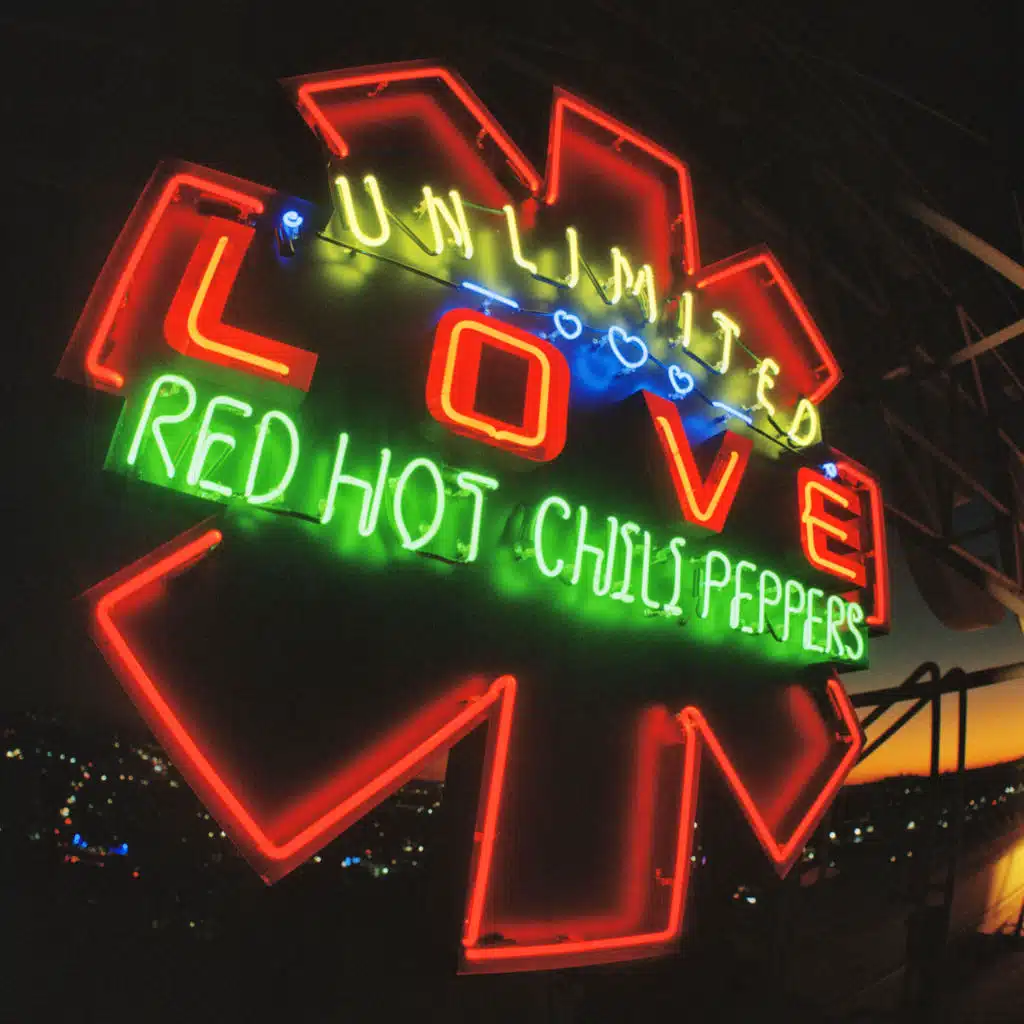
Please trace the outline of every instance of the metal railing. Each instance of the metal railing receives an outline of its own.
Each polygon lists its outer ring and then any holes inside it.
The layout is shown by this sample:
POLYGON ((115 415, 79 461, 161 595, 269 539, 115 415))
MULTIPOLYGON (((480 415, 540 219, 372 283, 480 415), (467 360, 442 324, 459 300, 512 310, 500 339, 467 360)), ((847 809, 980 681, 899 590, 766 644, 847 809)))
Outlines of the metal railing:
MULTIPOLYGON (((850 698, 856 707, 873 709, 860 721, 865 730, 898 704, 911 704, 866 747, 860 756, 863 761, 896 735, 926 707, 930 708, 929 810, 910 896, 913 909, 909 917, 906 969, 904 975, 903 1001, 905 1010, 926 1016, 934 1006, 941 987, 942 956, 948 941, 957 873, 961 864, 966 809, 964 790, 967 752, 968 694, 973 690, 1024 678, 1024 662, 969 672, 956 667, 943 674, 936 663, 926 661, 897 686, 854 695, 850 698), (945 848, 945 864, 935 863, 942 792, 940 762, 943 696, 957 694, 957 756, 952 790, 949 797, 951 840, 945 848), (937 867, 942 881, 934 881, 937 867)), ((1014 930, 1017 937, 1024 933, 1024 901, 1014 930)))

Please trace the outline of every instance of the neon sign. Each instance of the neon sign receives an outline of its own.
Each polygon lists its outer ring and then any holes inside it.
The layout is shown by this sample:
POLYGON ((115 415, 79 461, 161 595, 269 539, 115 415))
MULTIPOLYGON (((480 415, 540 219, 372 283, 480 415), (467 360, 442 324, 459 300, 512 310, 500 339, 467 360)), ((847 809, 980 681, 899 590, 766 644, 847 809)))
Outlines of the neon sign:
POLYGON ((427 404, 433 416, 457 432, 473 436, 482 435, 496 446, 507 448, 528 458, 549 461, 557 457, 565 445, 570 381, 570 368, 560 352, 544 340, 508 325, 499 325, 490 318, 465 310, 452 310, 439 321, 427 384, 427 404), (490 346, 512 354, 527 363, 526 393, 521 425, 506 423, 471 409, 479 380, 480 363, 484 346, 490 346))
POLYGON ((539 174, 461 78, 445 68, 415 63, 304 77, 288 84, 300 111, 328 149, 331 186, 322 205, 187 164, 160 168, 122 233, 68 346, 59 372, 125 402, 105 465, 127 478, 125 494, 163 497, 193 511, 195 525, 139 559, 116 553, 109 576, 89 594, 96 641, 132 699, 227 833, 268 882, 283 877, 474 728, 488 730, 462 934, 463 971, 541 969, 661 955, 678 945, 686 910, 701 760, 720 771, 753 840, 782 875, 790 869, 861 750, 861 730, 836 672, 866 665, 872 633, 888 627, 889 603, 882 497, 869 471, 821 443, 820 405, 842 377, 838 364, 791 281, 766 249, 702 266, 689 170, 675 155, 574 95, 555 93, 546 175, 539 174), (339 687, 375 683, 346 716, 346 739, 282 797, 262 793, 236 740, 247 719, 232 706, 229 736, 206 706, 245 660, 260 675, 259 637, 296 646, 289 684, 298 687, 312 663, 299 605, 324 600, 337 620, 339 687), (538 801, 566 809, 555 844, 535 814, 538 801), (230 610, 265 617, 261 628, 210 630, 230 610), (284 602, 263 559, 281 559, 294 586, 284 602))
MULTIPOLYGON (((343 515, 356 523, 359 537, 370 538, 390 523, 392 539, 408 552, 424 552, 452 562, 471 564, 480 557, 482 536, 500 544, 519 508, 503 503, 500 479, 419 456, 406 460, 387 447, 374 453, 364 474, 351 471, 353 440, 348 431, 338 434, 330 475, 298 473, 301 453, 318 465, 293 418, 275 408, 259 415, 250 403, 223 393, 200 399, 197 387, 184 376, 169 373, 158 376, 147 389, 136 421, 132 421, 133 402, 126 407, 127 455, 120 455, 116 441, 111 456, 148 481, 221 500, 237 499, 251 505, 279 505, 327 525, 343 515), (305 495, 291 494, 290 484, 302 480, 305 495), (183 482, 175 462, 188 466, 183 482)), ((635 614, 682 621, 696 642, 721 642, 729 630, 771 638, 772 645, 799 639, 798 650, 823 653, 836 662, 862 663, 866 650, 863 609, 855 602, 781 576, 748 560, 733 561, 720 550, 688 549, 687 538, 678 535, 659 545, 650 530, 613 514, 597 518, 587 505, 574 505, 560 495, 548 495, 524 516, 512 545, 517 562, 533 567, 545 578, 588 587, 593 596, 636 606, 635 614), (815 614, 815 599, 827 605, 827 618, 815 614)), ((805 533, 827 529, 841 533, 828 519, 805 518, 805 533)), ((720 505, 726 476, 720 471, 712 484, 714 502, 720 505)), ((715 510, 691 520, 710 529, 715 510)), ((468 323, 464 310, 445 314, 458 324, 468 323)), ((833 497, 837 485, 821 486, 833 497)))
MULTIPOLYGON (((782 368, 774 358, 757 356, 739 341, 743 328, 723 310, 711 309, 706 331, 695 323, 695 292, 686 290, 671 304, 661 303, 652 265, 644 263, 636 271, 619 246, 609 247, 610 276, 603 282, 581 253, 580 232, 573 226, 565 228, 565 273, 554 277, 541 273, 537 260, 527 258, 515 206, 506 203, 499 211, 476 207, 473 221, 458 190, 449 190, 447 201, 439 197, 429 185, 422 186, 422 197, 414 212, 429 220, 429 240, 420 239, 411 225, 386 203, 377 175, 370 173, 363 177, 364 198, 357 204, 354 186, 343 173, 334 180, 343 234, 337 240, 354 239, 353 250, 369 255, 393 242, 392 224, 401 229, 401 239, 407 242, 404 260, 399 247, 398 261, 412 270, 424 265, 418 256, 443 257, 452 249, 464 262, 474 260, 474 231, 489 226, 481 218, 502 215, 505 226, 503 241, 515 266, 563 298, 566 291, 573 298, 584 279, 603 305, 613 309, 633 300, 642 322, 636 329, 652 328, 651 339, 630 332, 618 322, 602 329, 585 325, 579 317, 556 309, 555 334, 564 341, 576 341, 586 330, 593 344, 607 345, 625 374, 646 368, 669 386, 669 397, 680 400, 695 392, 694 372, 708 378, 740 373, 739 356, 752 360, 756 383, 747 392, 743 411, 707 399, 752 426, 755 414, 763 412, 774 429, 773 440, 796 449, 806 447, 818 439, 820 431, 816 404, 805 396, 798 396, 787 427, 777 422, 778 408, 766 395, 780 383, 782 368), (689 359, 690 370, 671 360, 674 351, 689 359), (564 331, 565 316, 573 316, 571 333, 564 331), (663 355, 654 357, 651 346, 657 346, 663 355), (368 199, 371 210, 359 209, 368 199)), ((516 300, 463 280, 461 286, 517 310, 522 306, 516 300)))

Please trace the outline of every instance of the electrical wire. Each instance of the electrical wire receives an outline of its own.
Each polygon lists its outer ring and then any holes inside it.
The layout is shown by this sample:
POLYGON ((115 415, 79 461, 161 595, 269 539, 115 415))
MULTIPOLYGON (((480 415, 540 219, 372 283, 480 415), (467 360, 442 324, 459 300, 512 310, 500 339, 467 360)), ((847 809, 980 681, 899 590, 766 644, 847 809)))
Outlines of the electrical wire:
MULTIPOLYGON (((354 245, 321 232, 316 232, 317 238, 355 253, 373 258, 407 271, 457 291, 465 290, 459 283, 436 275, 398 259, 354 245)), ((798 455, 804 450, 790 442, 785 431, 769 413, 764 414, 778 435, 773 435, 750 422, 733 410, 725 410, 720 419, 739 419, 746 429, 758 435, 791 455, 798 455)), ((520 307, 516 312, 522 315, 553 319, 556 311, 520 307)), ((682 352, 706 370, 718 376, 722 373, 685 347, 682 352)), ((687 394, 693 393, 711 408, 722 408, 722 403, 717 404, 694 383, 694 387, 687 394)), ((400 219, 385 208, 389 217, 422 246, 414 234, 400 219)), ((583 328, 592 334, 592 343, 599 343, 605 333, 584 323, 583 328)), ((603 299, 604 294, 586 262, 580 259, 603 299)), ((669 365, 648 351, 648 358, 662 368, 666 370, 669 365)), ((747 345, 740 344, 741 349, 759 364, 761 360, 747 345)), ((805 457, 800 460, 804 465, 815 465, 814 461, 805 457)), ((485 207, 478 207, 489 212, 496 212, 485 207)))

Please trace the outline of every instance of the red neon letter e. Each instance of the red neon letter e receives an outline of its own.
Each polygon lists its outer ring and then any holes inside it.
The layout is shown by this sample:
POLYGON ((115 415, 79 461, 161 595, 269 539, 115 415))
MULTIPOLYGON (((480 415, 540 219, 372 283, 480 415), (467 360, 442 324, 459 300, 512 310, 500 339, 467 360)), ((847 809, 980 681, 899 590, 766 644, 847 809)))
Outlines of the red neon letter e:
POLYGON ((861 515, 861 503, 857 492, 834 481, 825 479, 812 469, 802 467, 798 472, 798 487, 802 546, 808 561, 818 569, 862 587, 866 586, 866 572, 862 554, 861 534, 857 520, 861 515), (826 507, 826 502, 841 509, 846 518, 840 518, 826 507), (829 541, 845 545, 850 551, 837 550, 829 541))
POLYGON ((473 310, 455 309, 443 315, 437 327, 427 382, 426 397, 429 410, 434 417, 457 433, 509 451, 533 461, 551 461, 560 453, 565 444, 570 380, 569 367, 562 353, 543 339, 473 310), (485 344, 523 359, 528 363, 525 400, 522 421, 515 423, 496 418, 476 409, 476 395, 483 349, 485 344))
POLYGON ((753 444, 751 439, 731 432, 726 432, 707 479, 703 480, 699 471, 677 407, 672 401, 644 391, 645 398, 661 445, 666 457, 682 513, 688 521, 714 532, 720 532, 724 526, 746 468, 753 444))

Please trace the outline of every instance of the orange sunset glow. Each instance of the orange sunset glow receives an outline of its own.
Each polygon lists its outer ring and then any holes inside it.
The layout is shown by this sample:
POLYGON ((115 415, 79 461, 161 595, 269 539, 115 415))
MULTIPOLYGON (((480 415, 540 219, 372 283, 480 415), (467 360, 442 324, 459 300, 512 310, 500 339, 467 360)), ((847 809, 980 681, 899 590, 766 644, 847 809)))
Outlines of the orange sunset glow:
MULTIPOLYGON (((983 630, 962 633, 948 629, 931 613, 910 577, 896 543, 892 568, 894 610, 891 635, 874 639, 871 650, 871 668, 864 672, 844 675, 844 683, 851 694, 899 685, 921 662, 934 661, 944 674, 956 666, 970 671, 1024 662, 1024 634, 1018 621, 1008 614, 999 625, 983 630)), ((1024 667, 1019 680, 971 691, 968 698, 967 764, 970 768, 1024 757, 1024 667)), ((854 770, 848 781, 853 784, 896 774, 928 774, 930 750, 930 714, 928 707, 854 770)), ((956 768, 958 697, 954 694, 943 698, 940 765, 944 772, 956 768)), ((910 705, 903 704, 889 711, 866 731, 869 743, 910 705)), ((862 719, 871 709, 860 709, 862 719)))

